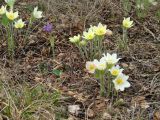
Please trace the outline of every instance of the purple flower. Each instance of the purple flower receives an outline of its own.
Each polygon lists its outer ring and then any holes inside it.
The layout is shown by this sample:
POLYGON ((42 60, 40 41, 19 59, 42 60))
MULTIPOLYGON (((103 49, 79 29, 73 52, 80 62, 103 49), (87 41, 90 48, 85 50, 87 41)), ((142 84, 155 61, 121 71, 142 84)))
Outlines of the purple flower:
POLYGON ((43 30, 47 32, 51 32, 53 27, 52 24, 49 23, 43 27, 43 30))

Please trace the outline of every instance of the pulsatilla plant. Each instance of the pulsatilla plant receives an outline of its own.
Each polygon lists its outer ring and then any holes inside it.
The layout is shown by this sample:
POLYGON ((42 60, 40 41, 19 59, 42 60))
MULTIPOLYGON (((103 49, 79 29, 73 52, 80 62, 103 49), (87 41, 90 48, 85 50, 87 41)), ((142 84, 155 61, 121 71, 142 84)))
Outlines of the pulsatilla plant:
MULTIPOLYGON (((3 4, 0 8, 0 12, 1 24, 5 27, 6 31, 6 35, 7 39, 8 50, 9 56, 13 57, 15 48, 14 34, 17 29, 21 29, 25 26, 25 22, 20 18, 21 19, 18 19, 19 15, 19 12, 18 11, 14 11, 14 8, 15 0, 5 0, 6 5, 4 6, 3 4), (10 7, 9 8, 9 9, 6 8, 10 7)), ((32 18, 36 19, 36 18, 38 19, 42 17, 42 13, 41 11, 37 11, 38 8, 36 7, 33 12, 32 14, 32 18)), ((30 26, 29 24, 28 26, 30 26)), ((31 22, 30 23, 31 25, 31 22)))
POLYGON ((102 52, 104 48, 103 42, 105 35, 109 35, 108 36, 112 35, 112 31, 108 29, 106 25, 101 25, 103 24, 99 23, 98 26, 90 26, 90 28, 88 30, 83 32, 83 35, 79 35, 75 36, 69 38, 70 42, 76 45, 78 48, 82 57, 84 58, 82 59, 92 59, 100 56, 97 56, 103 53, 102 52))
POLYGON ((124 18, 122 24, 123 33, 123 37, 122 40, 120 40, 118 44, 120 49, 127 50, 128 48, 128 32, 127 34, 128 29, 132 27, 133 25, 133 21, 130 20, 130 17, 126 18, 124 18))
POLYGON ((107 55, 103 54, 103 56, 100 60, 94 59, 96 60, 86 62, 86 68, 89 73, 94 74, 95 78, 96 78, 100 80, 100 95, 102 96, 106 96, 106 94, 108 94, 108 96, 112 93, 113 93, 117 94, 119 90, 120 91, 124 91, 124 89, 130 87, 130 83, 128 81, 129 76, 128 76, 122 73, 124 69, 120 68, 119 64, 118 66, 117 64, 120 59, 121 58, 117 58, 117 54, 111 54, 107 53, 107 55), (107 93, 106 91, 105 86, 107 82, 107 93), (114 88, 116 89, 113 89, 114 88))
POLYGON ((55 40, 53 32, 53 27, 51 23, 47 23, 47 24, 43 26, 43 32, 44 30, 47 34, 48 32, 49 37, 48 37, 51 47, 52 51, 53 59, 55 58, 55 48, 54 50, 55 46, 55 40))

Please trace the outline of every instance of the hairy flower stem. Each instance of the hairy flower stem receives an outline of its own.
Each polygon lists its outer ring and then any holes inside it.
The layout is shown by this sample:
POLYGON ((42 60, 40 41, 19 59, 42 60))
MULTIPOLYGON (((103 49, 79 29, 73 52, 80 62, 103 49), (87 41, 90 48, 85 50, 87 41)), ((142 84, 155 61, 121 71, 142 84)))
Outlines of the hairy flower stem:
POLYGON ((116 99, 118 102, 119 96, 119 91, 117 89, 116 94, 116 99))
POLYGON ((100 47, 101 41, 99 35, 98 38, 98 58, 100 58, 100 54, 101 56, 100 52, 101 54, 101 48, 100 47))
POLYGON ((86 58, 88 59, 87 47, 85 45, 83 48, 85 55, 86 58))
POLYGON ((127 33, 127 29, 123 28, 123 46, 126 51, 128 47, 128 40, 127 33))
POLYGON ((80 52, 80 56, 81 55, 83 60, 85 60, 85 53, 83 51, 82 47, 77 44, 76 45, 80 52))
POLYGON ((106 94, 105 85, 104 73, 102 72, 100 72, 100 94, 103 98, 106 94))
POLYGON ((13 23, 11 23, 8 27, 8 31, 7 29, 8 33, 8 37, 7 35, 8 39, 8 51, 9 55, 11 58, 12 59, 13 59, 15 46, 14 42, 13 33, 13 23))
POLYGON ((97 36, 96 36, 93 41, 94 50, 93 48, 94 58, 96 54, 97 54, 98 48, 98 40, 97 36))
POLYGON ((32 15, 29 20, 28 27, 26 33, 24 37, 24 43, 27 44, 28 43, 28 39, 29 31, 31 27, 34 20, 34 17, 32 15))
POLYGON ((49 39, 52 50, 52 56, 54 60, 55 58, 55 48, 54 50, 55 44, 55 38, 52 36, 50 36, 49 39))
POLYGON ((115 99, 118 100, 119 98, 119 91, 115 89, 113 89, 113 97, 117 98, 115 99))
POLYGON ((100 55, 102 55, 103 49, 104 45, 103 47, 103 42, 104 36, 100 36, 100 55))
POLYGON ((90 51, 89 49, 90 53, 90 58, 93 59, 94 58, 94 54, 93 43, 94 45, 93 41, 90 41, 90 51))
POLYGON ((97 40, 98 44, 97 42, 98 46, 98 51, 97 49, 98 53, 98 57, 100 58, 101 54, 102 54, 103 46, 103 36, 97 36, 97 40))
POLYGON ((108 78, 108 92, 107 90, 108 94, 108 98, 109 97, 112 90, 112 83, 110 74, 109 73, 107 74, 108 78))

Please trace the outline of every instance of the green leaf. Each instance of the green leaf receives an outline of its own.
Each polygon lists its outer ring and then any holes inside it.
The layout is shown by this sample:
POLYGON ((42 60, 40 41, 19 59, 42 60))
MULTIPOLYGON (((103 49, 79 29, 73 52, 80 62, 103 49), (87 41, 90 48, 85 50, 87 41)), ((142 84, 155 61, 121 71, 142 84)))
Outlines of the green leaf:
POLYGON ((1 22, 3 26, 8 26, 9 22, 9 20, 6 15, 3 15, 2 18, 1 22))
POLYGON ((94 76, 97 80, 98 79, 100 78, 100 71, 98 70, 96 70, 94 76))
POLYGON ((63 73, 61 72, 63 71, 55 69, 51 71, 51 73, 57 76, 59 76, 63 73))
POLYGON ((16 0, 6 0, 5 3, 6 1, 7 5, 11 7, 12 8, 13 8, 15 1, 16 0))

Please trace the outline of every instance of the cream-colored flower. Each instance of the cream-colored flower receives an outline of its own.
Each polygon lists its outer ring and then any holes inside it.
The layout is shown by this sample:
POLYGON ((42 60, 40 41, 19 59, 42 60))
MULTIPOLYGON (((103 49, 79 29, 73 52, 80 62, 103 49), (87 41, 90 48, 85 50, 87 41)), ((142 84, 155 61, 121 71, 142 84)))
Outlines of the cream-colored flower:
POLYGON ((22 20, 23 19, 18 19, 20 20, 16 21, 14 26, 16 27, 14 28, 23 28, 25 24, 22 20))
POLYGON ((9 20, 16 20, 14 19, 18 18, 19 14, 18 16, 18 10, 17 12, 13 12, 12 9, 10 12, 6 11, 6 15, 9 20))
POLYGON ((92 28, 94 31, 96 35, 101 36, 106 34, 107 30, 106 28, 108 27, 105 25, 101 25, 103 24, 99 23, 98 26, 93 26, 92 28))
POLYGON ((80 41, 80 37, 82 36, 78 35, 76 36, 68 38, 70 39, 68 40, 72 43, 78 43, 80 41))
POLYGON ((127 28, 127 29, 132 27, 133 25, 133 21, 130 20, 130 17, 126 18, 124 18, 123 23, 123 27, 127 28))
POLYGON ((35 7, 33 13, 33 17, 38 19, 42 18, 42 11, 38 11, 38 7, 35 7))
POLYGON ((87 40, 93 40, 95 36, 95 35, 92 29, 89 29, 88 32, 83 32, 83 38, 87 40))
POLYGON ((98 70, 105 70, 107 66, 106 63, 106 61, 105 61, 102 59, 101 58, 99 62, 96 58, 93 62, 98 70))
POLYGON ((2 15, 6 13, 6 6, 4 6, 2 5, 0 9, 0 15, 2 15))
POLYGON ((121 58, 117 58, 117 54, 115 53, 112 54, 112 55, 108 53, 106 54, 108 55, 103 54, 104 56, 100 59, 103 59, 104 62, 105 60, 107 64, 110 65, 115 65, 120 59, 121 58))
POLYGON ((121 74, 124 69, 120 69, 120 66, 119 65, 115 65, 117 66, 113 66, 110 70, 109 68, 110 73, 114 76, 119 76, 117 75, 121 74))
POLYGON ((86 68, 88 72, 93 74, 94 73, 96 69, 96 64, 95 66, 94 62, 89 61, 87 62, 86 63, 86 68))
POLYGON ((124 89, 130 87, 130 83, 127 81, 128 79, 130 77, 123 74, 121 74, 117 76, 115 80, 113 80, 114 85, 116 90, 124 91, 124 89))

